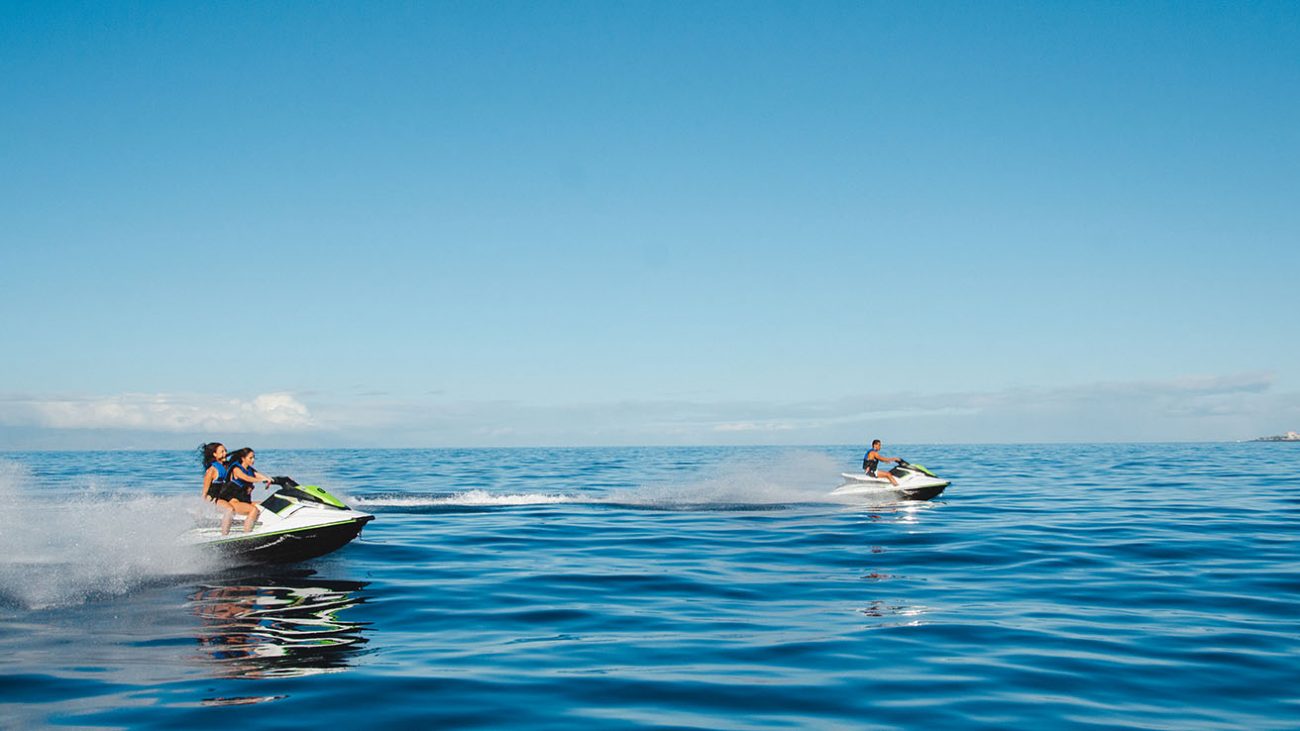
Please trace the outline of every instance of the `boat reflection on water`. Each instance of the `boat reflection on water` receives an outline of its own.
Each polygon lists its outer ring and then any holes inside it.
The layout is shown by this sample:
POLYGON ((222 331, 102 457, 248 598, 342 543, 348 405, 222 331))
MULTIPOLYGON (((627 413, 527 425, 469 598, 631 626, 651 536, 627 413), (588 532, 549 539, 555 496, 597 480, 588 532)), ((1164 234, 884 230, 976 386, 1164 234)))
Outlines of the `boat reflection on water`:
MULTIPOLYGON (((879 599, 868 599, 865 606, 857 610, 866 620, 865 629, 876 629, 920 626, 928 623, 927 615, 934 611, 932 607, 910 601, 904 598, 879 599)), ((893 597, 907 597, 909 587, 925 580, 916 576, 894 572, 897 568, 906 564, 892 558, 889 547, 877 544, 869 546, 869 568, 860 576, 860 580, 874 585, 869 593, 873 596, 880 596, 882 584, 889 583, 888 592, 893 597)), ((879 510, 865 514, 867 521, 891 523, 905 527, 899 535, 913 535, 918 532, 912 526, 919 524, 927 511, 935 509, 936 502, 915 502, 910 504, 895 506, 887 511, 879 510)))
POLYGON ((868 618, 865 628, 870 629, 877 629, 908 626, 920 626, 926 623, 925 615, 930 612, 930 608, 920 605, 913 605, 895 601, 877 600, 871 600, 867 606, 858 610, 860 614, 868 618))
POLYGON ((201 649, 199 656, 220 677, 248 679, 297 676, 345 670, 363 652, 367 623, 349 621, 340 617, 342 612, 365 601, 365 583, 319 579, 309 576, 288 576, 246 577, 228 582, 198 585, 189 597, 193 612, 202 622, 197 638, 201 649))

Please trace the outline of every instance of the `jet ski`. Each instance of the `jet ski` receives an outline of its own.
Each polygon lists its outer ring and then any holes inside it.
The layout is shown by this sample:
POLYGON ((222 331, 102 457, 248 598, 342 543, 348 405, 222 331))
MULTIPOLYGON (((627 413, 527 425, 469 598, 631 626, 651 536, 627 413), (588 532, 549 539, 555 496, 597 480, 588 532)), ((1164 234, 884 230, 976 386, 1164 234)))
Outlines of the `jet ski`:
POLYGON ((240 564, 295 562, 317 557, 341 548, 359 535, 362 529, 374 516, 351 508, 319 486, 300 485, 288 477, 275 477, 271 481, 278 489, 259 503, 260 515, 252 531, 244 532, 241 517, 236 516, 227 535, 221 535, 219 520, 209 521, 185 533, 182 538, 183 543, 211 548, 240 564))
POLYGON ((941 494, 950 482, 938 477, 923 466, 900 460, 889 472, 899 483, 895 486, 885 477, 872 477, 864 473, 840 473, 847 482, 833 490, 830 494, 837 497, 873 497, 896 500, 929 500, 941 494))

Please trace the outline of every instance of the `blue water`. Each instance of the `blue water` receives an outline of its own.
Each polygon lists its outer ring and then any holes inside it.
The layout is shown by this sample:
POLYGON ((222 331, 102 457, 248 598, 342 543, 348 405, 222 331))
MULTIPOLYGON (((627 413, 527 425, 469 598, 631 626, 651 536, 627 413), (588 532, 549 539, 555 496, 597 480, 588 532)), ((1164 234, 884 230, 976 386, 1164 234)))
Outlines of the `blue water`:
POLYGON ((291 567, 231 572, 170 543, 199 501, 195 458, 178 452, 0 454, 0 501, 7 513, 0 537, 0 727, 241 728, 428 726, 454 728, 1059 728, 1300 729, 1300 444, 1178 445, 900 446, 888 448, 955 481, 938 501, 907 505, 834 503, 825 495, 861 457, 855 448, 259 451, 259 469, 325 485, 376 516, 359 540, 329 557, 291 567))

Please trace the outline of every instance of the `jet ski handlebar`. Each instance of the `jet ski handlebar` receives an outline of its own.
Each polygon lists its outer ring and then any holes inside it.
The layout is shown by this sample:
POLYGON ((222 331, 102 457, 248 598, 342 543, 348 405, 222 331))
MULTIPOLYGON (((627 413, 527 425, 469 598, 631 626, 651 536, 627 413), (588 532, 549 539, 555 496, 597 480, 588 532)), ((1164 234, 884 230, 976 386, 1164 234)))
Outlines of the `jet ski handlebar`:
POLYGON ((288 476, 278 476, 272 478, 268 484, 287 488, 298 487, 298 483, 288 476))

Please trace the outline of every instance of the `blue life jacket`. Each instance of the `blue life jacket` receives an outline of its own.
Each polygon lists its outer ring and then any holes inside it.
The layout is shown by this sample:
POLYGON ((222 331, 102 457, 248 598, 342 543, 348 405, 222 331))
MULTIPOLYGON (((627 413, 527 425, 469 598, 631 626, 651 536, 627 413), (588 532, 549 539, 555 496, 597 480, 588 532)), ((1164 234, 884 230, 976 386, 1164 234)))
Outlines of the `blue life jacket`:
POLYGON ((237 467, 246 474, 250 475, 256 470, 248 471, 241 465, 237 463, 229 466, 229 481, 234 484, 247 489, 251 489, 253 487, 254 483, 250 481, 245 481, 235 477, 235 469, 237 467))
POLYGON ((204 473, 206 477, 207 469, 211 467, 216 469, 216 475, 209 485, 205 494, 205 496, 214 500, 224 499, 223 492, 228 484, 229 472, 228 468, 219 461, 215 460, 204 468, 204 473))

